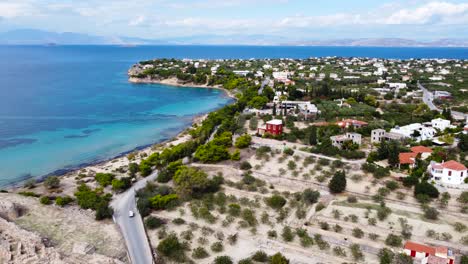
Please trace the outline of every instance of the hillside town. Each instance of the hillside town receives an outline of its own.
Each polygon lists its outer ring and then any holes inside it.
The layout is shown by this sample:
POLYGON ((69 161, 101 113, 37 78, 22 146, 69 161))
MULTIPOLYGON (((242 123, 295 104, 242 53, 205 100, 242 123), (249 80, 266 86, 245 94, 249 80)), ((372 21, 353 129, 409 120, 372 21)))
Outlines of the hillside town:
MULTIPOLYGON (((123 236, 129 257, 123 257, 93 241, 80 241, 94 252, 114 258, 113 263, 127 263, 145 254, 156 263, 378 263, 464 264, 468 263, 468 75, 468 60, 430 59, 392 60, 386 59, 326 57, 303 59, 196 60, 159 59, 144 61, 132 66, 128 72, 130 82, 137 84, 167 84, 179 86, 221 89, 234 98, 233 103, 202 117, 176 138, 106 162, 68 173, 60 178, 51 176, 41 183, 28 182, 1 195, 16 195, 22 199, 8 199, 13 204, 95 213, 96 220, 110 226, 113 220, 123 236), (123 199, 135 199, 135 210, 120 209, 123 199), (141 246, 131 246, 136 236, 141 246)), ((21 227, 49 238, 48 231, 19 213, 10 219, 21 227)), ((8 264, 23 253, 0 244, 0 260, 6 259, 8 264)), ((65 237, 55 244, 59 248, 71 248, 65 237)), ((77 250, 72 254, 87 255, 86 250, 77 250)))

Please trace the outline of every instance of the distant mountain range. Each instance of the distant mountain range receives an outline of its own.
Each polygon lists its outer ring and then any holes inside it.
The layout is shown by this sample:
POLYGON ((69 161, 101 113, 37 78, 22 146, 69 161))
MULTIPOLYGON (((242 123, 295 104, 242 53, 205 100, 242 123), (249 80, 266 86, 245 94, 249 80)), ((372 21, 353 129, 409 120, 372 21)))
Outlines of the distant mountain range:
POLYGON ((349 39, 321 40, 296 40, 291 37, 264 35, 200 35, 184 37, 157 39, 151 39, 117 36, 113 37, 97 36, 85 34, 68 32, 61 33, 45 31, 33 29, 21 29, 0 33, 0 44, 3 45, 275 45, 308 46, 349 46, 362 47, 366 46, 381 47, 468 47, 468 39, 443 39, 431 41, 421 41, 399 38, 371 38, 349 39))

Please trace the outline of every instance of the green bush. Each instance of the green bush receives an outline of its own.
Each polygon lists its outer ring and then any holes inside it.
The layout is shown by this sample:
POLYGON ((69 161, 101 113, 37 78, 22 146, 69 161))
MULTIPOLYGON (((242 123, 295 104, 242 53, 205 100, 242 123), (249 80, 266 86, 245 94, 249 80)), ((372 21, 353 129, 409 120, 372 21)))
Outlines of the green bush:
POLYGON ((163 220, 157 217, 151 216, 150 216, 145 219, 145 225, 150 229, 156 229, 164 225, 166 223, 163 220))
POLYGON ((209 255, 207 251, 202 247, 198 247, 194 249, 192 253, 192 257, 195 259, 201 259, 209 257, 209 255))
POLYGON ((240 169, 243 170, 250 170, 252 168, 251 164, 247 161, 243 161, 240 165, 240 169))
POLYGON ((266 204, 274 209, 279 210, 279 209, 283 208, 286 203, 287 202, 285 198, 279 195, 276 194, 268 198, 266 198, 266 204))
POLYGON ((212 247, 210 247, 212 251, 218 253, 218 252, 222 252, 224 249, 224 247, 222 243, 220 242, 215 242, 210 246, 212 247))
POLYGON ((177 202, 179 198, 177 194, 170 194, 162 196, 158 194, 158 195, 155 196, 151 198, 149 198, 149 200, 153 209, 157 210, 161 210, 166 209, 177 202))
POLYGON ((402 244, 402 238, 400 236, 392 234, 389 234, 386 239, 385 242, 386 245, 394 247, 400 247, 402 244))
POLYGON ((123 177, 120 179, 113 179, 111 183, 113 191, 124 191, 130 188, 131 186, 131 177, 123 177))
POLYGON ((178 262, 180 261, 181 262, 185 260, 185 249, 184 245, 180 242, 176 234, 169 234, 166 238, 161 241, 160 242, 157 247, 157 250, 159 254, 165 257, 178 262))
POLYGON ((271 257, 270 262, 270 264, 289 264, 289 260, 284 256, 280 253, 279 252, 277 253, 271 257))
POLYGON ((57 197, 55 201, 56 205, 63 207, 67 205, 72 202, 73 202, 73 198, 72 198, 68 196, 59 197, 61 196, 57 197))
POLYGON ((431 184, 427 182, 421 182, 423 183, 416 184, 414 190, 414 196, 416 196, 420 194, 425 195, 427 195, 432 198, 438 198, 439 194, 439 192, 436 187, 435 187, 431 184))
POLYGON ((49 189, 54 189, 59 187, 60 185, 60 179, 56 176, 50 176, 46 178, 44 182, 45 187, 49 189))
POLYGON ((239 136, 236 141, 235 144, 236 147, 239 148, 245 148, 249 146, 251 142, 252 138, 250 135, 246 134, 245 135, 239 136))
POLYGON ((40 203, 46 205, 50 205, 52 202, 49 197, 46 196, 42 196, 40 199, 40 203))
POLYGON ((95 178, 98 183, 103 187, 105 187, 109 185, 111 185, 112 181, 113 180, 115 176, 113 174, 107 173, 96 173, 95 178))
POLYGON ((263 251, 259 250, 261 251, 257 251, 252 255, 251 259, 257 262, 267 262, 269 259, 268 255, 263 251))
POLYGON ((228 256, 219 256, 215 258, 214 263, 215 264, 233 264, 233 263, 232 259, 228 256))

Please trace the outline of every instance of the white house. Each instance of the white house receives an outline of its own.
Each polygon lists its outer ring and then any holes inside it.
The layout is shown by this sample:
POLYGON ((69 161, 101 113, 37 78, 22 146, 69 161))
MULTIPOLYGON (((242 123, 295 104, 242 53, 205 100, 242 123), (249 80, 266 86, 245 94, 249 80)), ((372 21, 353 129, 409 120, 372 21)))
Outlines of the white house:
POLYGON ((415 138, 416 141, 426 140, 431 139, 436 135, 436 131, 434 128, 430 127, 426 127, 419 123, 415 123, 404 126, 392 128, 389 132, 400 134, 405 136, 406 137, 415 138))
POLYGON ((443 118, 439 118, 431 120, 431 123, 432 127, 440 130, 443 131, 447 128, 452 128, 450 120, 442 119, 443 118))
POLYGON ((361 134, 357 133, 347 133, 343 135, 341 135, 331 136, 330 139, 332 141, 332 145, 338 148, 342 148, 342 145, 347 141, 352 141, 354 144, 361 145, 362 139, 362 138, 361 134))
POLYGON ((459 185, 464 183, 464 181, 467 176, 467 168, 462 164, 456 161, 452 160, 445 162, 439 163, 432 161, 428 167, 428 171, 431 175, 433 180, 444 184, 459 185))
POLYGON ((391 88, 402 89, 407 88, 407 87, 406 83, 387 83, 387 85, 391 88))

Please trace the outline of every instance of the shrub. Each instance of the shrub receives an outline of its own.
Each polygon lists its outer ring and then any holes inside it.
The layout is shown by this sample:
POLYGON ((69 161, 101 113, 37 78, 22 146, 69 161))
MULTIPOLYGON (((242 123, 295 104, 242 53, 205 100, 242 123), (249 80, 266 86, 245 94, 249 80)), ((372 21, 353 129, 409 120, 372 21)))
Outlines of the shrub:
POLYGON ((252 255, 251 259, 257 262, 267 262, 269 258, 267 254, 263 251, 257 251, 252 255))
POLYGON ((270 264, 289 264, 289 260, 284 256, 280 253, 276 253, 276 254, 272 256, 270 260, 270 264))
POLYGON ((283 229, 282 233, 282 237, 286 242, 290 242, 294 240, 295 234, 296 233, 293 233, 290 227, 286 226, 283 229))
POLYGON ((113 180, 115 176, 113 174, 107 173, 96 173, 95 177, 96 181, 101 185, 99 186, 105 187, 109 185, 111 185, 112 181, 113 180))
POLYGON ((202 247, 198 247, 194 249, 192 253, 192 257, 195 259, 201 259, 209 257, 209 255, 207 251, 202 247))
POLYGON ((431 220, 437 220, 438 218, 439 213, 436 208, 430 207, 428 207, 424 209, 424 217, 431 220))
POLYGON ((316 211, 318 212, 319 211, 325 208, 325 205, 323 203, 319 202, 320 203, 317 203, 315 210, 316 211))
POLYGON ((131 177, 123 177, 120 179, 113 179, 111 183, 113 191, 124 191, 130 188, 131 186, 131 177))
POLYGON ((356 196, 348 196, 347 198, 347 202, 350 203, 357 203, 358 200, 356 196))
POLYGON ((268 237, 271 238, 276 238, 277 236, 277 232, 274 230, 269 230, 267 233, 268 237))
POLYGON ((172 222, 177 225, 181 225, 186 223, 184 219, 180 218, 174 218, 172 222))
POLYGON ((213 252, 220 252, 224 250, 224 247, 222 243, 220 242, 215 242, 210 246, 212 247, 210 247, 213 252))
POLYGON ((239 136, 236 141, 235 144, 236 147, 239 148, 245 148, 249 146, 251 142, 252 138, 250 135, 246 134, 245 135, 239 136))
POLYGON ((40 203, 46 205, 50 205, 52 202, 49 197, 46 196, 42 196, 40 199, 40 203))
POLYGON ((239 204, 229 204, 228 207, 228 214, 234 216, 239 216, 241 212, 241 208, 239 204))
POLYGON ((304 201, 309 204, 313 204, 317 202, 320 196, 320 192, 318 191, 313 190, 309 188, 303 191, 302 196, 304 201))
POLYGON ((435 187, 431 184, 427 182, 423 182, 415 185, 414 192, 414 196, 416 196, 420 194, 427 195, 432 198, 438 198, 439 194, 439 192, 436 187, 435 187))
POLYGON ((269 198, 266 198, 266 204, 274 209, 278 210, 282 208, 286 203, 287 202, 286 199, 279 195, 275 195, 277 194, 274 195, 269 198))
POLYGON ((392 234, 389 234, 386 239, 385 242, 386 245, 394 247, 400 247, 402 244, 402 238, 400 236, 392 234))
POLYGON ((283 151, 284 154, 291 156, 294 154, 294 150, 293 150, 290 148, 285 148, 283 151))
POLYGON ((163 256, 173 260, 180 261, 184 260, 185 258, 185 253, 184 251, 185 249, 182 243, 178 239, 176 234, 170 234, 159 243, 157 247, 157 251, 163 256))
POLYGON ((64 196, 62 197, 57 197, 55 201, 56 205, 63 207, 67 205, 72 202, 73 202, 73 198, 72 198, 68 196, 64 196))
POLYGON ((354 228, 352 231, 352 235, 357 238, 362 238, 364 236, 364 232, 359 228, 354 228))
POLYGON ((378 254, 380 260, 380 264, 391 264, 393 263, 394 255, 393 251, 387 248, 384 248, 380 250, 378 254))
POLYGON ((392 191, 396 190, 396 188, 397 190, 399 186, 398 182, 394 181, 387 181, 386 184, 386 188, 392 191))
POLYGON ((250 170, 252 168, 251 164, 247 161, 243 161, 240 165, 240 169, 243 170, 250 170))
POLYGON ((164 225, 166 223, 163 220, 157 217, 151 216, 149 216, 145 221, 145 225, 150 229, 156 229, 164 225))
POLYGON ((54 189, 59 187, 60 185, 60 179, 56 176, 50 176, 46 178, 44 182, 44 186, 49 189, 54 189))
POLYGON ((359 245, 357 244, 352 244, 350 247, 351 253, 355 261, 359 261, 364 259, 364 254, 363 254, 361 249, 359 245))
POLYGON ((233 263, 232 259, 228 256, 219 256, 215 258, 214 263, 215 264, 233 264, 233 263))

